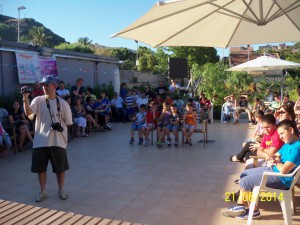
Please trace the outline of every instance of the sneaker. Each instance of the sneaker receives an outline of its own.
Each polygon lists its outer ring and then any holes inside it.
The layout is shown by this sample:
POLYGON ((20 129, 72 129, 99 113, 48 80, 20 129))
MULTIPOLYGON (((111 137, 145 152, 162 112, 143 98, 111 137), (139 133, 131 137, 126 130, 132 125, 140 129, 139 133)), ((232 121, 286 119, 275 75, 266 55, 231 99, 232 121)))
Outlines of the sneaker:
POLYGON ((190 146, 192 146, 192 142, 190 140, 189 145, 190 146))
MULTIPOLYGON (((238 216, 236 216, 236 218, 241 219, 248 219, 249 211, 249 209, 246 209, 246 214, 238 216)), ((253 213, 253 219, 259 218, 261 215, 259 210, 255 210, 253 213)))
POLYGON ((222 124, 226 124, 228 122, 226 121, 222 121, 222 124))
POLYGON ((65 200, 69 197, 68 196, 65 192, 64 190, 58 190, 58 196, 61 200, 65 200))
POLYGON ((139 141, 139 145, 143 145, 143 138, 140 138, 139 141))
POLYGON ((237 159, 236 155, 232 155, 228 157, 229 161, 234 162, 241 162, 242 160, 237 159))
POLYGON ((133 144, 134 142, 134 138, 131 138, 129 144, 133 144))
POLYGON ((175 138, 174 145, 177 146, 178 146, 177 138, 176 140, 175 138))
POLYGON ((171 146, 171 138, 169 136, 167 139, 168 146, 171 146))
POLYGON ((108 126, 111 127, 112 127, 112 125, 109 121, 108 123, 108 126))
POLYGON ((242 205, 235 205, 233 206, 228 208, 221 211, 222 215, 226 217, 235 217, 239 216, 244 215, 246 214, 246 210, 244 206, 242 205))
POLYGON ((252 121, 249 121, 249 125, 253 125, 252 121))
POLYGON ((44 192, 40 192, 36 198, 35 201, 37 202, 41 202, 47 198, 47 195, 45 191, 44 192))
POLYGON ((158 147, 161 147, 162 145, 162 141, 158 141, 157 144, 158 147))
POLYGON ((111 126, 108 122, 106 125, 106 127, 112 128, 111 127, 111 126))
POLYGON ((109 127, 107 126, 106 125, 104 129, 109 130, 113 130, 109 127))

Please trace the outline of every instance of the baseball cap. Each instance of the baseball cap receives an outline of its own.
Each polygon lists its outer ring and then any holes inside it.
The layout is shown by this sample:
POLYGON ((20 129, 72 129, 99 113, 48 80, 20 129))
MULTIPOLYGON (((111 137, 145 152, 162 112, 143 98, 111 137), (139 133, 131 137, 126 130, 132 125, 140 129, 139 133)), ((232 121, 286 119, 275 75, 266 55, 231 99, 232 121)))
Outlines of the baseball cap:
POLYGON ((46 75, 48 76, 44 76, 43 79, 38 83, 41 84, 53 84, 57 85, 58 83, 57 79, 56 79, 51 75, 46 75))

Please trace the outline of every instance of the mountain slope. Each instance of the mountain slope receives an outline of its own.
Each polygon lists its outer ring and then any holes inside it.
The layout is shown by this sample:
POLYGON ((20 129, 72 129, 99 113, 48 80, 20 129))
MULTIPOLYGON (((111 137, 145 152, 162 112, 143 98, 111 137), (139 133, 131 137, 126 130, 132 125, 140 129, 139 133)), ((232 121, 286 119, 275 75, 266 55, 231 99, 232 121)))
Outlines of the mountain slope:
MULTIPOLYGON (((17 26, 18 20, 15 18, 2 15, 0 15, 0 35, 1 39, 6 40, 13 41, 17 41, 17 26)), ((24 43, 28 38, 29 32, 32 27, 35 26, 39 27, 44 26, 44 25, 38 22, 31 18, 25 18, 20 20, 20 38, 24 43)), ((52 37, 49 41, 50 47, 61 44, 66 42, 66 40, 60 36, 54 33, 49 29, 45 27, 45 34, 50 36, 52 37)))

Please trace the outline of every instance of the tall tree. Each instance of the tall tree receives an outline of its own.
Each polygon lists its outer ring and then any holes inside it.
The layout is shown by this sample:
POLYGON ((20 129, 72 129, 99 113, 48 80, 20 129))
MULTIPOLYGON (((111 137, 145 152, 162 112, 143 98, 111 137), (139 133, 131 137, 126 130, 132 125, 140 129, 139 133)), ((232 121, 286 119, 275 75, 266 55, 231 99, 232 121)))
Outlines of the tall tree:
POLYGON ((44 26, 38 27, 34 26, 29 32, 29 37, 31 41, 34 45, 43 46, 47 46, 48 44, 48 40, 52 38, 51 36, 45 34, 45 28, 44 26))
POLYGON ((200 66, 201 66, 208 62, 213 63, 215 63, 219 61, 219 57, 215 48, 209 47, 170 47, 169 46, 168 51, 173 52, 171 57, 185 58, 188 60, 188 64, 191 69, 194 63, 200 66))
POLYGON ((87 37, 81 37, 78 39, 78 43, 89 46, 93 44, 91 43, 94 42, 87 37))

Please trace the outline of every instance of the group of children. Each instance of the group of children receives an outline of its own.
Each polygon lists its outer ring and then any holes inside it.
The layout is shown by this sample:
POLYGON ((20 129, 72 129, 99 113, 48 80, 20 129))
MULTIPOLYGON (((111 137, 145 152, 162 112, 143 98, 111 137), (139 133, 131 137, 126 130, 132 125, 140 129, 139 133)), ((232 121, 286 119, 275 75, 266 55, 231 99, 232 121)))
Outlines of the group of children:
POLYGON ((149 105, 149 110, 147 110, 147 106, 144 104, 140 105, 139 111, 135 116, 131 118, 132 122, 131 131, 131 137, 129 145, 135 143, 134 136, 134 131, 138 131, 139 140, 138 144, 146 146, 150 144, 149 136, 150 132, 155 129, 157 130, 157 146, 160 147, 167 141, 167 145, 170 146, 172 145, 171 133, 173 133, 174 139, 174 145, 177 146, 178 144, 178 131, 182 125, 182 132, 186 139, 186 144, 192 145, 191 137, 197 125, 197 114, 194 110, 194 107, 192 103, 188 102, 186 106, 185 111, 183 114, 180 113, 176 104, 171 104, 167 101, 163 101, 161 113, 159 110, 157 103, 152 100, 149 105))

